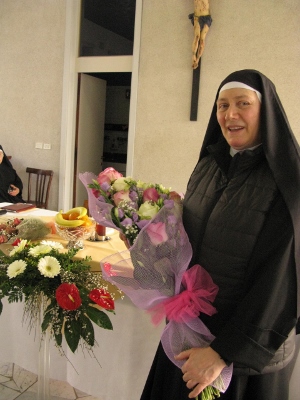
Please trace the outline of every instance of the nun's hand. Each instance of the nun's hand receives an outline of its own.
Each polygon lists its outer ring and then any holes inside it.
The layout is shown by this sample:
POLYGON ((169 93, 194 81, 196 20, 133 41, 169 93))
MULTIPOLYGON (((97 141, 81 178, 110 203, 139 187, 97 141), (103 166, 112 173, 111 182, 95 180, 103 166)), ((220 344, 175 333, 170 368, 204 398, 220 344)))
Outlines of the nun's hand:
POLYGON ((0 165, 2 163, 4 155, 3 151, 0 149, 0 165))
POLYGON ((195 398, 219 376, 226 364, 221 358, 219 354, 210 347, 205 348, 192 348, 182 352, 174 358, 180 360, 186 360, 182 367, 183 379, 186 383, 187 388, 192 390, 191 391, 188 398, 195 398))

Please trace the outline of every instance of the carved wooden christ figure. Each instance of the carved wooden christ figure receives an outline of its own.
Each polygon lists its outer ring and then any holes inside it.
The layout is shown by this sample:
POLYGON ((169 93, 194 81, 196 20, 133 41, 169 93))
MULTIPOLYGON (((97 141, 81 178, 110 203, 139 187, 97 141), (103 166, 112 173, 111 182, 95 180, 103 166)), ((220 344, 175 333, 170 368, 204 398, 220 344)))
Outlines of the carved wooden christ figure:
POLYGON ((209 0, 194 0, 194 13, 189 15, 189 17, 194 27, 194 37, 192 47, 192 68, 195 69, 198 67, 199 61, 203 53, 205 45, 205 39, 211 25, 212 21, 211 14, 210 16, 209 0))

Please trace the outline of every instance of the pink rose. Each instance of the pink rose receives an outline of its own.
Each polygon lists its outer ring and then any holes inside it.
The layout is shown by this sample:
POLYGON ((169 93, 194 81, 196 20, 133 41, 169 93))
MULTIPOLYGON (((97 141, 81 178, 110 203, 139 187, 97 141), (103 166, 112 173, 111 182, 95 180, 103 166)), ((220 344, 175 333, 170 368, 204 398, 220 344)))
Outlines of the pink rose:
POLYGON ((129 196, 129 191, 125 191, 121 190, 113 195, 113 199, 116 206, 118 206, 120 202, 124 200, 124 201, 131 202, 131 200, 129 196))
POLYGON ((108 183, 110 185, 112 181, 113 181, 123 176, 122 174, 118 172, 113 168, 112 167, 108 167, 98 175, 97 180, 98 181, 100 185, 104 183, 108 183))
POLYGON ((157 202, 157 201, 159 198, 159 194, 155 188, 147 188, 143 193, 143 201, 152 201, 157 202))
POLYGON ((153 245, 158 245, 163 243, 167 241, 168 237, 166 231, 165 223, 159 222, 157 223, 150 223, 146 229, 148 235, 153 245))

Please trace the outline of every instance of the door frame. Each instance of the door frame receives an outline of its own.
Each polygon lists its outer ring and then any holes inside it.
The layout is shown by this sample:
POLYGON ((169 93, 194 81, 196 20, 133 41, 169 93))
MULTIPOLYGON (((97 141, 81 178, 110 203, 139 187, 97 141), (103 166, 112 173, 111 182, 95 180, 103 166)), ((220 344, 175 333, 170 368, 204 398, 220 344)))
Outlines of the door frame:
POLYGON ((66 26, 65 37, 64 60, 63 86, 62 99, 61 135, 60 156, 59 183, 59 197, 58 201, 59 209, 65 210, 71 208, 72 204, 73 190, 73 175, 77 101, 78 77, 78 73, 99 72, 131 72, 132 76, 131 81, 131 89, 129 119, 127 163, 126 175, 133 175, 134 141, 135 137, 138 87, 139 58, 140 52, 140 44, 143 0, 136 0, 136 7, 134 37, 133 56, 78 57, 79 42, 80 36, 81 10, 81 0, 66 0, 66 26))

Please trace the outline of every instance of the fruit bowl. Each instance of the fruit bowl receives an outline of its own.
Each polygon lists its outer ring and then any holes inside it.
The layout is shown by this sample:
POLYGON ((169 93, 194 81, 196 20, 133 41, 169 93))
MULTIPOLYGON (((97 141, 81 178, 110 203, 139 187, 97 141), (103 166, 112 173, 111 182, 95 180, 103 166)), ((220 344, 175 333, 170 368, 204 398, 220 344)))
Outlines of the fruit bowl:
POLYGON ((82 225, 75 227, 69 227, 64 225, 60 225, 55 223, 56 230, 59 236, 68 241, 68 243, 66 247, 70 249, 70 248, 83 249, 84 245, 83 241, 91 236, 94 232, 96 223, 92 219, 89 225, 82 225))

